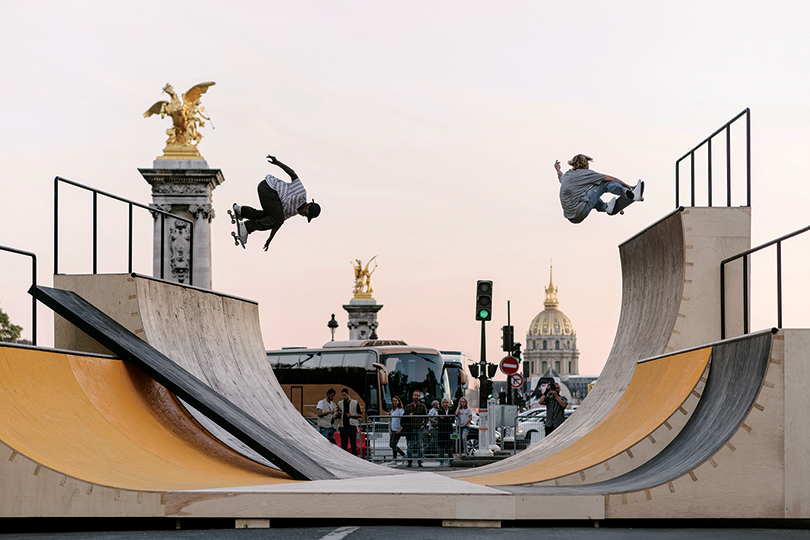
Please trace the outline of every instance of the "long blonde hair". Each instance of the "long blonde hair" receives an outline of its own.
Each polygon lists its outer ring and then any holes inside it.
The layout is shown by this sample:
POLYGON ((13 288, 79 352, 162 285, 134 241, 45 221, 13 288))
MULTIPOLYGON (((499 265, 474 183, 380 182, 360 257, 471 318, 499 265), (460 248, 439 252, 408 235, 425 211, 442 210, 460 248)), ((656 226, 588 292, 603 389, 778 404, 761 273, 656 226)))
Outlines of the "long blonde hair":
POLYGON ((579 169, 583 169, 588 166, 588 162, 594 159, 584 154, 576 154, 572 159, 567 162, 574 170, 579 169))

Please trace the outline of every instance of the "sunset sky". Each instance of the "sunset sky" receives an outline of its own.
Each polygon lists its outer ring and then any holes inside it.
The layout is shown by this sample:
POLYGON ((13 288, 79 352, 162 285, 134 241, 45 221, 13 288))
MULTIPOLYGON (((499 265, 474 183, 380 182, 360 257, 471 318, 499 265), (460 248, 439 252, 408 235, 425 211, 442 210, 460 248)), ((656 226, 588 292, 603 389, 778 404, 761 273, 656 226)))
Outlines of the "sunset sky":
MULTIPOLYGON (((39 283, 53 283, 53 178, 58 175, 144 203, 151 203, 150 188, 138 172, 161 154, 169 121, 142 117, 168 81, 179 93, 199 82, 216 81, 202 101, 214 123, 201 129, 200 150, 212 168, 220 168, 226 181, 214 191, 213 289, 258 301, 266 348, 319 346, 330 339, 327 321, 336 313, 339 339, 347 339, 345 303, 352 297, 352 260, 378 258, 372 281, 375 299, 385 306, 379 314, 379 337, 479 355, 480 325, 474 319, 475 282, 480 278, 494 280, 494 319, 489 326, 487 358, 497 360, 508 300, 519 341, 542 308, 552 260, 560 307, 577 330, 581 374, 598 375, 611 346, 622 300, 618 244, 674 209, 674 161, 747 106, 752 110, 753 245, 810 224, 804 159, 810 149, 810 3, 797 1, 643 1, 253 2, 42 2, 34 0, 0 3, 0 244, 37 253, 39 283), (268 173, 281 174, 263 158, 271 152, 294 168, 323 211, 317 220, 290 219, 264 253, 265 233, 251 235, 246 251, 233 245, 227 211, 232 203, 257 205, 256 184, 268 173), (613 218, 596 213, 577 226, 563 219, 553 163, 582 152, 595 157, 592 168, 634 184, 641 177, 647 182, 646 201, 613 218)), ((60 272, 90 273, 90 196, 67 191, 61 201, 60 272)), ((785 245, 785 326, 810 326, 807 306, 810 238, 785 245)), ((30 261, 0 252, 0 305, 30 338, 30 261)), ((101 272, 126 272, 125 208, 111 205, 103 210, 101 272)), ((754 261, 754 329, 776 324, 771 252, 754 261)), ((151 217, 139 217, 135 271, 151 274, 151 217)), ((52 313, 40 306, 40 344, 52 345, 52 313)), ((740 129, 733 138, 735 157, 744 152, 740 129)), ((735 176, 744 172, 735 158, 735 176)))

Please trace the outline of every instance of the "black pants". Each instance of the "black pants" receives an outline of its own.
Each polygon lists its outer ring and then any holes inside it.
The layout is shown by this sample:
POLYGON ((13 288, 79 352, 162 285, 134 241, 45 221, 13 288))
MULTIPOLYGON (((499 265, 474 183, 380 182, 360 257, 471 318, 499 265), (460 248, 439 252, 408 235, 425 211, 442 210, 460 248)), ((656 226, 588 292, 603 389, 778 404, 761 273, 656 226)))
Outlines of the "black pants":
POLYGON ((350 425, 348 426, 344 426, 340 431, 340 436, 341 446, 343 450, 347 450, 347 447, 350 442, 351 446, 351 453, 358 456, 357 447, 357 427, 350 425))
POLYGON ((545 426, 545 435, 547 436, 553 432, 558 426, 545 426))
POLYGON ((270 187, 263 179, 259 184, 257 188, 259 199, 262 210, 258 210, 248 206, 242 206, 241 211, 242 218, 246 220, 245 225, 249 234, 255 231, 261 231, 273 229, 282 225, 284 221, 284 214, 280 198, 277 192, 270 187))
POLYGON ((397 454, 400 454, 405 459, 406 455, 404 451, 398 447, 398 443, 403 433, 391 430, 390 435, 389 445, 392 450, 393 454, 393 459, 397 459, 397 454))

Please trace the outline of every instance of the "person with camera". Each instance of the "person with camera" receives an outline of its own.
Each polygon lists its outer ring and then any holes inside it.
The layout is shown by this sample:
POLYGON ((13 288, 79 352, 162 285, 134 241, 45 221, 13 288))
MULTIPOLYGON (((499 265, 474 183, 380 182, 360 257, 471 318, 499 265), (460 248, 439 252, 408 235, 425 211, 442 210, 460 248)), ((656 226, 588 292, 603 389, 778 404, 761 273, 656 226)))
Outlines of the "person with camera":
POLYGON ((546 404, 545 431, 546 436, 553 432, 565 420, 564 411, 568 404, 566 398, 560 395, 560 387, 556 382, 552 381, 548 385, 545 392, 539 399, 539 404, 546 404))

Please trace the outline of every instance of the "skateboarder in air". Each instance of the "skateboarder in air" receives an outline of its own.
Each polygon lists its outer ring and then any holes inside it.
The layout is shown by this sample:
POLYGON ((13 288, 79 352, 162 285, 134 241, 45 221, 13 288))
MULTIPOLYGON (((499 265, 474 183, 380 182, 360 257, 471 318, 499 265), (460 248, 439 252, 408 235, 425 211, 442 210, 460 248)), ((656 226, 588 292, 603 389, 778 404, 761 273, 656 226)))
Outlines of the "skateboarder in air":
POLYGON ((267 158, 270 163, 279 167, 290 177, 291 181, 287 183, 269 174, 259 184, 257 188, 261 210, 233 203, 233 211, 228 211, 232 221, 236 223, 237 232, 232 234, 244 249, 249 234, 255 231, 272 230, 264 246, 265 251, 285 220, 297 214, 306 217, 308 222, 320 215, 321 207, 314 200, 308 203, 306 191, 300 179, 293 169, 281 162, 274 156, 268 154, 267 158))
POLYGON ((643 201, 644 182, 640 179, 635 187, 628 185, 617 178, 589 170, 589 163, 593 158, 583 154, 577 154, 567 163, 573 168, 565 173, 561 171, 560 162, 556 161, 554 165, 561 185, 560 190, 560 199, 565 218, 574 223, 581 223, 593 209, 599 212, 605 212, 609 215, 620 213, 631 203, 643 201), (606 203, 600 199, 604 193, 610 193, 618 195, 606 203))

